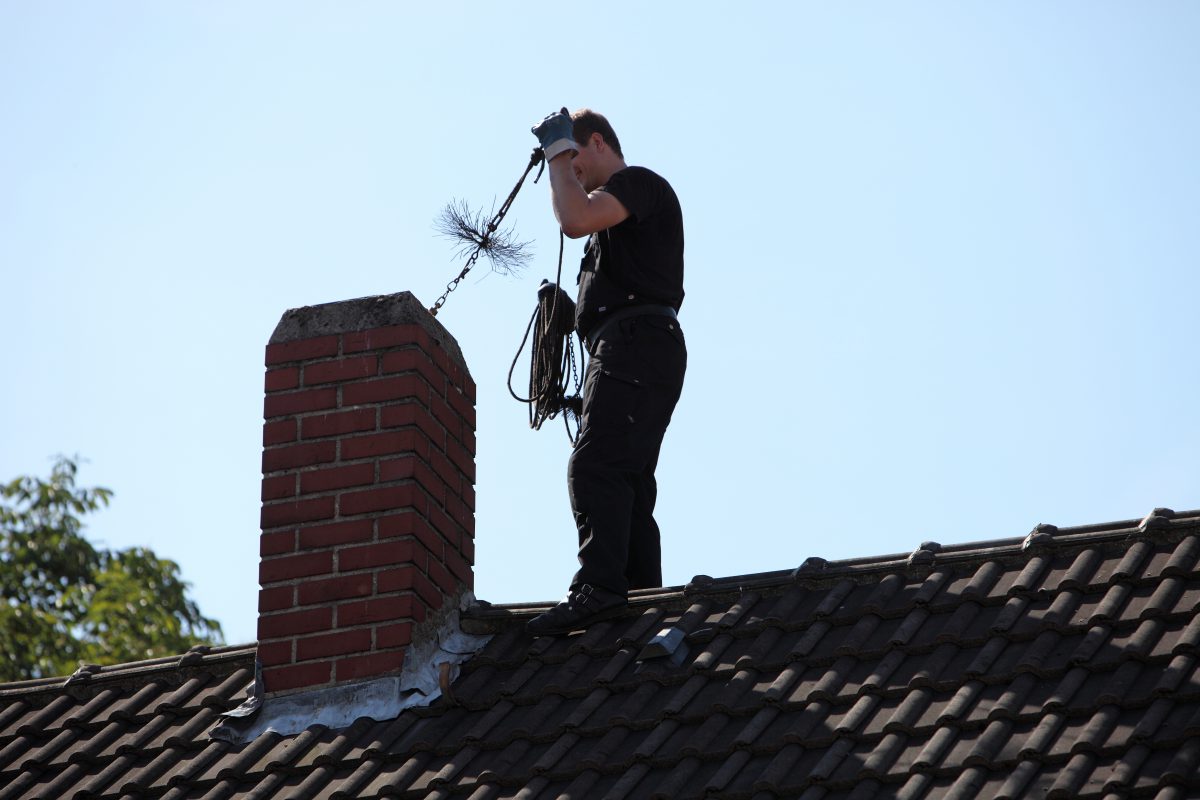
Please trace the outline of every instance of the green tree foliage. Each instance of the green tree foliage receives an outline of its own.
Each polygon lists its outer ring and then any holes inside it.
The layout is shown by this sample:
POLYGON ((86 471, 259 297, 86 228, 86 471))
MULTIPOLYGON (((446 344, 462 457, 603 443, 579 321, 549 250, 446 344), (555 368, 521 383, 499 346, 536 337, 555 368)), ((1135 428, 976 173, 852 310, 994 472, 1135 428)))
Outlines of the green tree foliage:
POLYGON ((143 547, 114 551, 94 547, 82 534, 82 516, 107 505, 112 494, 107 488, 76 488, 76 460, 59 457, 48 480, 22 476, 0 487, 0 593, 0 680, 9 681, 69 674, 81 663, 105 665, 181 653, 196 644, 213 644, 222 642, 221 624, 202 615, 196 603, 187 596, 188 584, 180 578, 178 566, 143 547))

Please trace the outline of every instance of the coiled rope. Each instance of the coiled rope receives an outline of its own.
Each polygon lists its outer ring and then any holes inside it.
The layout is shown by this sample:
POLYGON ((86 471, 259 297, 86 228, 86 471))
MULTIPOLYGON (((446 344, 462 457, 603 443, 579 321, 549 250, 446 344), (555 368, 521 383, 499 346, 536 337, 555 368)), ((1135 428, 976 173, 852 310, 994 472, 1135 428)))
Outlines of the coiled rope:
MULTIPOLYGON (((582 363, 577 365, 575 342, 575 304, 561 287, 561 279, 564 239, 560 230, 560 245, 556 283, 543 280, 538 290, 538 302, 509 370, 507 387, 514 398, 529 405, 529 420, 531 429, 540 430, 545 421, 556 417, 561 413, 569 440, 574 444, 578 438, 582 405, 581 393, 582 363), (518 395, 512 387, 513 372, 531 334, 529 390, 528 398, 518 395), (573 385, 574 395, 566 396, 573 385)), ((583 348, 579 348, 581 362, 583 348)))

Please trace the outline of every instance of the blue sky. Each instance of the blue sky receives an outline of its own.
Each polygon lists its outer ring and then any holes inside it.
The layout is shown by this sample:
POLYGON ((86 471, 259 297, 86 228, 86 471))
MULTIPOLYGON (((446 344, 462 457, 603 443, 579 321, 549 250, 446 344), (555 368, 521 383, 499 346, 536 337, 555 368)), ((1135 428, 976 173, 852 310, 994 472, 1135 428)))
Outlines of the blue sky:
MULTIPOLYGON (((1184 2, 602 4, 595 7, 468 3, 0 3, 0 340, 6 343, 0 411, 0 478, 47 473, 54 453, 82 454, 81 482, 115 489, 113 506, 90 520, 89 536, 115 548, 142 544, 179 562, 203 610, 221 620, 231 643, 255 639, 263 349, 282 312, 293 307, 406 290, 430 304, 462 265, 432 222, 454 197, 485 209, 508 194, 535 143, 528 126, 558 106, 590 106, 610 116, 629 159, 670 179, 685 209, 687 294, 681 317, 690 348, 688 380, 659 467, 665 581, 791 568, 813 554, 832 559, 908 552, 925 539, 950 543, 1025 535, 1038 521, 1065 526, 1140 517, 1154 507, 1200 508, 1196 297, 1200 297, 1200 103, 1200 5, 1184 2)), ((559 598, 574 569, 574 533, 565 491, 566 438, 557 427, 533 433, 504 383, 542 277, 553 277, 558 243, 545 180, 523 189, 508 220, 535 245, 535 262, 517 279, 475 270, 438 316, 459 340, 478 386, 477 594, 498 603, 559 598)), ((572 277, 582 244, 567 241, 566 270, 572 277)))

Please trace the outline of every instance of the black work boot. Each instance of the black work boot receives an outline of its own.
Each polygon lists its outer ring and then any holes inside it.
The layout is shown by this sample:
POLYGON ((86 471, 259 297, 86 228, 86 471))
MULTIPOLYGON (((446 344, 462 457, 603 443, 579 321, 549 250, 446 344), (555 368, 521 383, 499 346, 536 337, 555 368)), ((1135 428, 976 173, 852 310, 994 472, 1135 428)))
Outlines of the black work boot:
POLYGON ((549 610, 526 622, 526 631, 535 636, 550 635, 558 635, 586 628, 592 623, 618 616, 628 606, 625 596, 588 584, 584 584, 577 589, 570 591, 567 598, 549 610))

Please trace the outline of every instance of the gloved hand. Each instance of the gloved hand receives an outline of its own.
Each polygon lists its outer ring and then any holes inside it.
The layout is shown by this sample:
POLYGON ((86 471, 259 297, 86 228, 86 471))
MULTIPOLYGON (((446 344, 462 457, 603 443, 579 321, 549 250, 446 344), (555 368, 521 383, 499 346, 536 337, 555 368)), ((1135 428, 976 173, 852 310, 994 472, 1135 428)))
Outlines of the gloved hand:
POLYGON ((552 113, 531 128, 532 132, 538 137, 547 163, 564 152, 577 152, 579 148, 573 139, 573 123, 565 106, 558 112, 552 113))

